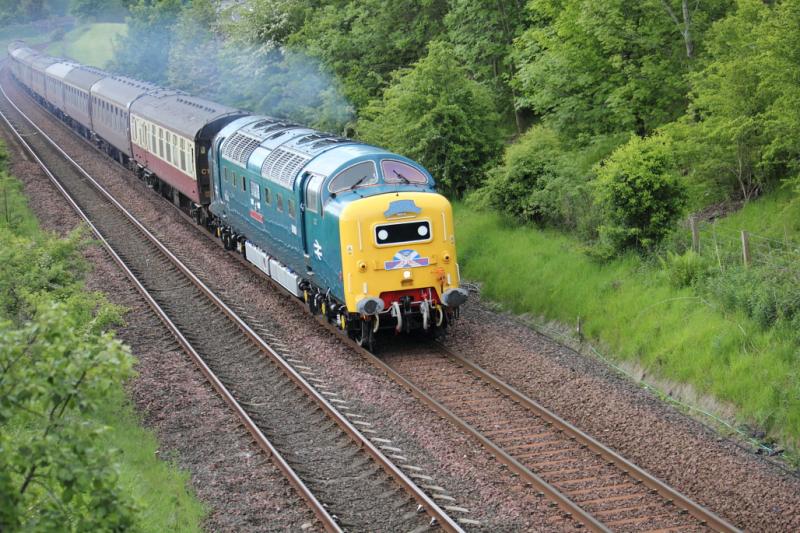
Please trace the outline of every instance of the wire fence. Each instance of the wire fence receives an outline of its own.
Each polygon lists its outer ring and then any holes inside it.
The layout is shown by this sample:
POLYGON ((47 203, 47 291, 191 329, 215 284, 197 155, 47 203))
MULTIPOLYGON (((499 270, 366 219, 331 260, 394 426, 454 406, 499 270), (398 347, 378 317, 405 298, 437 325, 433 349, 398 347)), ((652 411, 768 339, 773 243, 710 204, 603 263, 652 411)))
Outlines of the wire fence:
POLYGON ((744 229, 738 231, 719 226, 716 222, 702 222, 691 216, 688 222, 689 235, 692 250, 710 259, 722 270, 728 267, 741 266, 748 268, 754 266, 765 267, 781 271, 787 275, 795 275, 800 281, 800 242, 790 239, 788 235, 781 239, 754 233, 744 229))

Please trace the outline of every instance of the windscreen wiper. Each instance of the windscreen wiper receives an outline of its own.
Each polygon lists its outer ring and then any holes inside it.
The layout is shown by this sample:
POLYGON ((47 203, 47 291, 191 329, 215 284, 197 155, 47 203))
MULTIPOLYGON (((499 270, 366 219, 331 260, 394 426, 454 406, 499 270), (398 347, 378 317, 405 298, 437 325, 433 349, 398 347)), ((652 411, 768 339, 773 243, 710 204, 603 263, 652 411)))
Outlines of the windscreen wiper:
POLYGON ((355 182, 352 186, 347 189, 349 191, 354 189, 363 182, 370 176, 368 175, 364 175, 355 182))
POLYGON ((398 170, 394 169, 392 169, 393 173, 402 180, 405 184, 409 184, 411 183, 409 179, 402 175, 398 170))

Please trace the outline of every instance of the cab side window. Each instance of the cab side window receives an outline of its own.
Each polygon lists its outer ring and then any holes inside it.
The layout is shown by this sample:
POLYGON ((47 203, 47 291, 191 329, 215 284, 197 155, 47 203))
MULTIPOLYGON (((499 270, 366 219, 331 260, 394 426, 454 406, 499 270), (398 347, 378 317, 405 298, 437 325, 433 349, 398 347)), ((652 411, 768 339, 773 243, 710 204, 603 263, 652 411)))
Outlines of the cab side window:
POLYGON ((322 186, 325 176, 321 175, 313 175, 307 182, 306 188, 305 209, 314 213, 318 213, 320 208, 319 203, 320 203, 322 186))

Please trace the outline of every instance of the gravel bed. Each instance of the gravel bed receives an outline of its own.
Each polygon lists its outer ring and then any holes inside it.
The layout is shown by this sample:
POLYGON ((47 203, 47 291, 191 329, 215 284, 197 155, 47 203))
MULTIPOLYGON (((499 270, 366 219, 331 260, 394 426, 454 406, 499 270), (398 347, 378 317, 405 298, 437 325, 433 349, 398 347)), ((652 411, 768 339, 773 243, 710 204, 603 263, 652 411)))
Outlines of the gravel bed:
MULTIPOLYGON (((305 503, 293 490, 280 471, 266 459, 228 407, 206 381, 202 374, 174 342, 169 333, 101 247, 93 245, 84 252, 94 268, 87 277, 87 288, 104 291, 111 301, 128 309, 124 325, 117 328, 117 336, 131 347, 137 362, 137 375, 125 385, 144 425, 156 433, 160 443, 159 456, 190 472, 192 488, 208 509, 203 527, 212 531, 255 531, 318 530, 317 521, 305 503)), ((5 128, 0 128, 0 134, 12 155, 10 172, 23 181, 25 193, 43 228, 63 236, 80 223, 79 217, 67 205, 38 166, 15 148, 19 146, 5 128)))
POLYGON ((172 208, 108 159, 87 148, 86 144, 31 102, 22 99, 25 111, 143 222, 196 270, 204 272, 210 279, 205 280, 228 301, 268 324, 272 332, 306 360, 319 374, 320 378, 334 384, 335 391, 369 422, 380 436, 391 440, 394 446, 401 448, 408 462, 424 470, 463 507, 471 511, 467 516, 482 522, 486 530, 535 530, 548 531, 570 529, 575 526, 529 488, 525 487, 498 465, 491 456, 450 425, 446 424, 354 353, 336 336, 328 332, 290 301, 288 297, 224 252, 215 242, 205 238, 172 208))
POLYGON ((639 485, 636 491, 629 490, 637 486, 635 480, 553 427, 534 413, 495 390, 483 380, 466 371, 458 364, 442 356, 438 347, 423 343, 404 342, 392 347, 392 352, 384 355, 386 363, 474 428, 493 440, 497 445, 573 501, 581 495, 583 509, 615 531, 680 527, 685 528, 700 525, 694 517, 681 515, 680 509, 667 506, 663 496, 651 493, 645 485, 639 485), (611 486, 622 488, 625 497, 616 491, 601 490, 611 486))
POLYGON ((450 349, 469 358, 675 488, 741 528, 754 531, 800 531, 800 479, 772 462, 747 450, 666 404, 628 379, 620 376, 601 361, 586 357, 532 330, 514 317, 499 312, 474 297, 462 315, 459 335, 449 337, 446 343, 450 349))

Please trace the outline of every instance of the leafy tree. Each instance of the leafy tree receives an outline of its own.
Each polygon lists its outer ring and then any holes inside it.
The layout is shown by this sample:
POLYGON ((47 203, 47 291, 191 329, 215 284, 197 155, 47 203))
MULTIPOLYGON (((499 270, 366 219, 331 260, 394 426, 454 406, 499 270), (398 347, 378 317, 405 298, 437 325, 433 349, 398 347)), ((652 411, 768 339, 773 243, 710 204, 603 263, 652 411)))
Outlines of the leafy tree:
POLYGON ((580 184, 573 182, 571 174, 562 160, 564 150, 555 132, 542 126, 534 126, 516 143, 507 148, 502 164, 490 171, 484 190, 488 197, 489 205, 499 211, 508 213, 521 222, 557 223, 575 222, 570 212, 573 208, 580 209, 581 204, 585 206, 586 202, 578 201, 580 184))
POLYGON ((224 43, 218 29, 217 16, 217 6, 215 0, 198 0, 186 5, 177 16, 172 31, 172 45, 168 51, 168 66, 166 72, 166 78, 170 87, 183 90, 212 99, 224 91, 220 87, 228 84, 229 80, 224 80, 220 68, 220 52, 224 43))
POLYGON ((408 69, 401 69, 381 99, 373 100, 364 111, 358 125, 359 134, 364 140, 390 148, 419 161, 429 169, 444 192, 458 196, 481 182, 483 170, 495 161, 501 146, 498 120, 489 90, 478 82, 470 79, 466 70, 459 62, 451 45, 437 40, 430 44, 428 55, 408 69))
POLYGON ((521 35, 529 23, 529 13, 525 8, 525 0, 487 2, 480 0, 451 0, 449 11, 444 19, 448 40, 454 44, 456 52, 479 81, 485 82, 494 90, 498 103, 498 109, 509 116, 513 114, 519 134, 526 128, 525 112, 517 107, 517 93, 511 82, 517 71, 516 64, 512 53, 514 40, 521 35))
POLYGON ((674 223, 682 213, 686 202, 685 186, 676 172, 674 153, 669 137, 662 135, 656 135, 643 139, 635 137, 614 152, 610 158, 596 166, 597 177, 595 195, 604 217, 600 230, 601 244, 611 252, 620 252, 627 249, 646 250, 650 249, 672 231, 674 223))
POLYGON ((794 140, 794 134, 800 127, 800 95, 795 74, 800 68, 800 1, 790 0, 772 8, 757 0, 740 0, 734 13, 717 23, 709 34, 708 45, 710 58, 705 68, 691 77, 693 87, 690 110, 679 126, 671 127, 672 133, 683 141, 681 152, 691 154, 693 169, 700 179, 720 185, 726 194, 732 194, 747 201, 785 176, 788 171, 796 171, 800 149, 794 140))
POLYGON ((333 0, 323 7, 309 11, 301 30, 290 37, 286 43, 304 50, 313 57, 317 58, 341 81, 345 97, 359 110, 365 106, 370 99, 380 95, 381 91, 388 85, 393 71, 406 67, 425 55, 427 42, 444 32, 443 21, 448 5, 447 0, 400 0, 389 2, 382 0, 333 0))
POLYGON ((45 18, 54 14, 63 14, 65 9, 61 2, 49 2, 45 0, 0 0, 0 22, 28 22, 45 18))
POLYGON ((120 0, 70 0, 70 12, 79 19, 87 20, 110 19, 116 19, 120 20, 126 13, 126 7, 124 2, 120 0))
POLYGON ((243 41, 250 43, 257 43, 274 47, 280 47, 285 45, 293 35, 302 29, 306 20, 322 2, 315 0, 254 0, 248 3, 232 7, 231 19, 237 21, 228 24, 230 37, 236 37, 243 41))
MULTIPOLYGON (((257 31, 252 26, 253 20, 243 23, 219 23, 216 1, 200 0, 186 6, 181 12, 174 27, 173 43, 167 75, 170 86, 251 111, 293 120, 324 129, 341 131, 352 118, 352 110, 340 95, 337 82, 325 74, 318 61, 271 39, 285 38, 280 22, 274 21, 272 26, 257 31), (240 32, 243 27, 253 31, 240 32)), ((241 15, 261 22, 264 13, 244 10, 241 15)), ((280 7, 287 8, 290 4, 279 5, 266 2, 256 4, 260 10, 266 10, 268 4, 277 11, 280 7)))
MULTIPOLYGON (((531 0, 529 5, 534 23, 517 42, 518 73, 516 80, 521 92, 520 102, 544 116, 568 138, 580 140, 592 135, 630 131, 643 136, 681 115, 685 108, 687 90, 686 75, 692 66, 685 52, 685 42, 661 0, 531 0)), ((692 18, 693 35, 693 56, 701 46, 703 31, 709 22, 725 14, 729 0, 710 0, 699 4, 692 18)))

